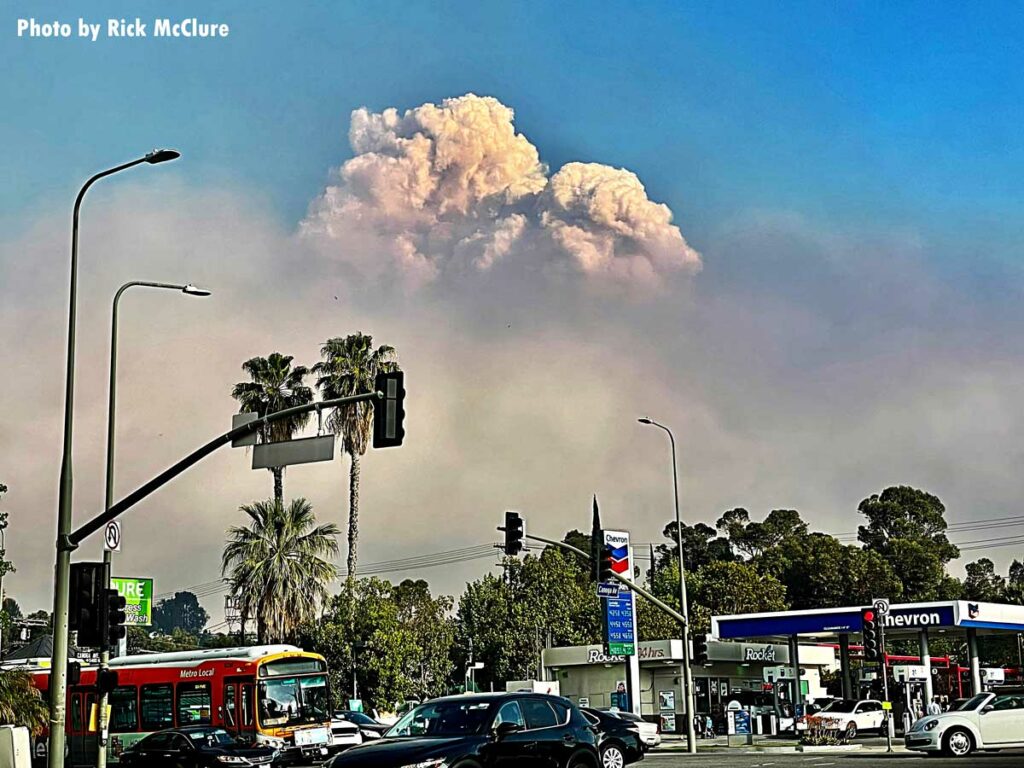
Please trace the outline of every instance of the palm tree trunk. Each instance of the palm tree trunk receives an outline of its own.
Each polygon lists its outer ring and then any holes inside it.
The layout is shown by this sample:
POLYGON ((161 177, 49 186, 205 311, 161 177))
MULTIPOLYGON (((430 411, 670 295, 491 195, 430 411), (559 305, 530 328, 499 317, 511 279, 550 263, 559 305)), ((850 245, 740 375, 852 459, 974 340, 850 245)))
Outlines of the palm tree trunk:
POLYGON ((357 453, 352 453, 351 457, 350 474, 350 500, 348 528, 348 546, 347 567, 349 580, 356 578, 357 562, 358 524, 359 483, 360 477, 360 461, 357 453))
POLYGON ((274 498, 277 503, 283 505, 283 467, 273 467, 269 469, 272 472, 274 480, 274 498))

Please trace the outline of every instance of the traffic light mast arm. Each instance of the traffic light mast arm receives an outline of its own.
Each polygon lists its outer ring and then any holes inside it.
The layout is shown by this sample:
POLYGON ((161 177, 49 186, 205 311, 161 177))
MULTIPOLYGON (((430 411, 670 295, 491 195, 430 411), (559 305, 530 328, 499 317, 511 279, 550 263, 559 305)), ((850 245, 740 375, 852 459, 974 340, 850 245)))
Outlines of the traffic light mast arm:
MULTIPOLYGON (((685 627, 687 623, 685 618, 678 612, 657 598, 648 591, 622 576, 614 572, 610 574, 617 580, 646 599, 665 613, 677 621, 685 627)), ((545 538, 527 533, 524 538, 559 547, 572 552, 591 562, 590 554, 564 542, 545 538)))
POLYGON ((219 436, 185 457, 114 504, 108 509, 73 532, 60 545, 62 549, 73 550, 87 537, 103 527, 108 523, 220 447, 249 434, 275 421, 316 410, 383 398, 382 392, 370 392, 311 403, 284 409, 239 426, 219 436))

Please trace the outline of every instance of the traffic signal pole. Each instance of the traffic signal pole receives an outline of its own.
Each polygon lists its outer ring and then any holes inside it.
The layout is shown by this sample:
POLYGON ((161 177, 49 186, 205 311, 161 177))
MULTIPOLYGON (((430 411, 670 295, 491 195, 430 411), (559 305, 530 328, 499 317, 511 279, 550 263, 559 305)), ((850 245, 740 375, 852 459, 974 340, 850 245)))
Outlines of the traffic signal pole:
MULTIPOLYGON (((205 444, 138 488, 75 531, 70 532, 70 504, 67 508, 68 516, 58 531, 54 592, 53 637, 54 652, 51 660, 48 768, 63 768, 65 745, 65 716, 67 689, 69 577, 71 568, 71 554, 82 541, 219 448, 256 431, 275 421, 314 411, 366 401, 384 399, 384 393, 376 391, 296 406, 267 415, 236 427, 205 444)), ((70 493, 70 473, 65 479, 70 493)))

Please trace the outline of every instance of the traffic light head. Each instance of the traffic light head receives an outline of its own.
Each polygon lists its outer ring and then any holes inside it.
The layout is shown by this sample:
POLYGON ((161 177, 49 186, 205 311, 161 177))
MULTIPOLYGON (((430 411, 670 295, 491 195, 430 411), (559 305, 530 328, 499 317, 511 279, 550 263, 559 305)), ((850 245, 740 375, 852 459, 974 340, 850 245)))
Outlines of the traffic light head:
POLYGON ((504 551, 507 556, 516 556, 520 554, 525 547, 525 522, 521 516, 516 512, 512 511, 505 511, 505 519, 504 532, 505 536, 504 551))
POLYGON ((708 635, 704 634, 699 634, 694 636, 693 643, 694 653, 693 662, 696 664, 705 665, 709 663, 708 635))
POLYGON ((875 662, 884 660, 884 635, 877 614, 873 608, 863 608, 861 612, 862 636, 863 653, 865 661, 875 662))
POLYGON ((83 562, 72 564, 70 578, 69 609, 69 628, 78 633, 77 642, 78 647, 101 647, 104 642, 104 592, 107 582, 107 568, 103 562, 83 562))
POLYGON ((126 599, 120 595, 116 589, 109 589, 104 591, 106 596, 106 639, 107 647, 114 647, 126 634, 126 629, 124 625, 126 620, 126 599))
POLYGON ((598 568, 598 581, 601 583, 609 583, 615 581, 613 566, 613 555, 611 546, 606 545, 601 548, 599 555, 598 568))
POLYGON ((373 448, 397 447, 401 445, 405 434, 404 425, 404 373, 400 371, 381 373, 375 377, 375 390, 383 394, 383 399, 376 399, 373 404, 373 448))

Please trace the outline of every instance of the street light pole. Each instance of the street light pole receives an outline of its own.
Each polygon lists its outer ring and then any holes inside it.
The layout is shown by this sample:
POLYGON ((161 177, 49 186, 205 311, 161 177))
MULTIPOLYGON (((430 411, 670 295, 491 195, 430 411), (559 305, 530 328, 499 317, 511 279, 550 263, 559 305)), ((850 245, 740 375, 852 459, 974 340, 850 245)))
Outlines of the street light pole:
MULTIPOLYGON (((187 295, 208 296, 210 292, 190 284, 184 285, 146 281, 129 281, 121 286, 115 294, 112 303, 112 313, 109 374, 107 428, 105 492, 105 509, 109 510, 113 503, 116 387, 118 340, 118 311, 120 298, 125 291, 133 287, 144 287, 179 291, 187 295)), ((97 768, 106 768, 106 749, 109 725, 107 714, 108 693, 104 692, 100 696, 99 711, 99 737, 97 741, 97 768)), ((105 641, 101 651, 99 668, 103 672, 109 668, 110 651, 105 641)), ((111 575, 112 551, 104 547, 103 556, 104 572, 111 575)), ((108 581, 107 588, 112 587, 108 581)))
POLYGON ((692 754, 696 754, 697 750, 694 718, 695 714, 695 704, 691 666, 690 633, 689 617, 687 603, 687 594, 679 501, 678 476, 675 439, 672 431, 667 427, 646 417, 637 420, 643 424, 658 427, 668 434, 671 446, 677 538, 680 586, 680 610, 684 619, 682 643, 684 660, 681 671, 685 686, 684 694, 687 742, 687 751, 692 754))
POLYGON ((89 178, 79 191, 74 204, 73 215, 65 387, 62 455, 59 485, 53 617, 53 649, 51 661, 48 768, 62 768, 64 762, 65 740, 65 704, 67 684, 68 639, 68 619, 70 556, 74 546, 69 537, 71 532, 73 479, 72 464, 72 449, 78 256, 78 240, 80 208, 86 192, 98 180, 143 163, 156 164, 175 159, 180 155, 174 150, 158 150, 130 162, 105 170, 89 178))

